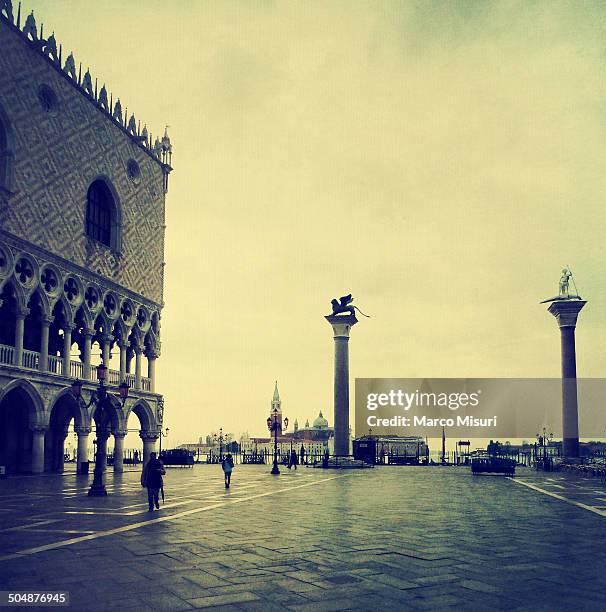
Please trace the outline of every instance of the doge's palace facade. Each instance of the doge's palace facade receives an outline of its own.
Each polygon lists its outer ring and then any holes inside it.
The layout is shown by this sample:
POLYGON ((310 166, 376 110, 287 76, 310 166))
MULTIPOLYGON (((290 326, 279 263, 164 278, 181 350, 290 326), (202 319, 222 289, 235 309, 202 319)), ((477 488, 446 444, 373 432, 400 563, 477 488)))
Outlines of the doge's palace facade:
POLYGON ((78 461, 87 461, 89 437, 95 426, 91 407, 86 411, 73 397, 70 387, 75 378, 82 380, 85 400, 96 387, 96 366, 102 361, 107 367, 110 388, 126 382, 131 390, 124 406, 114 401, 111 430, 114 439, 114 470, 121 471, 123 442, 128 426, 139 425, 145 459, 154 447, 162 424, 163 400, 155 385, 156 362, 160 354, 160 320, 163 303, 163 270, 165 202, 172 151, 168 135, 155 139, 90 72, 64 51, 52 35, 47 38, 33 15, 21 15, 8 0, 0 0, 0 465, 10 472, 62 471, 65 437, 72 421, 78 437, 78 461))

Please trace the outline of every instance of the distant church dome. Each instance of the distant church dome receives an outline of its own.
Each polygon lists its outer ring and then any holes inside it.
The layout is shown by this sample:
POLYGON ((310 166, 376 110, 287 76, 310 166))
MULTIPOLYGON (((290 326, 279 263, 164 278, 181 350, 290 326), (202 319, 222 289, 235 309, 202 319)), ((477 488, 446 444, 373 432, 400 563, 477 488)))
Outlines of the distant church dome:
POLYGON ((323 417, 322 412, 320 412, 318 417, 314 420, 313 424, 313 428, 316 429, 327 429, 328 427, 328 421, 323 417))

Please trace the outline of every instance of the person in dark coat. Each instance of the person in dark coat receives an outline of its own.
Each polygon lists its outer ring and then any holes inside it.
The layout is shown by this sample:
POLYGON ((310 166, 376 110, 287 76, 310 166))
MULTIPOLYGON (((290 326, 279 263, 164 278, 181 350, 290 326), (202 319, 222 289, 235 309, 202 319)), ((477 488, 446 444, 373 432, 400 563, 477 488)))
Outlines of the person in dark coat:
POLYGON ((149 511, 154 511, 154 505, 159 510, 159 495, 160 491, 163 487, 163 481, 162 476, 166 473, 163 463, 157 457, 155 452, 151 452, 149 461, 144 466, 141 479, 141 484, 147 488, 148 496, 149 511))

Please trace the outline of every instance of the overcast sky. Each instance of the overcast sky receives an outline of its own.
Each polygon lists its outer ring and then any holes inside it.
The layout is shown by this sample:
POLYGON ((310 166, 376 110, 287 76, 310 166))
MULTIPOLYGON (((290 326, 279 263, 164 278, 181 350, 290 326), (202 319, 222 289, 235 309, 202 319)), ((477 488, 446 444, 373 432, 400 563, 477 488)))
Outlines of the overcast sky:
POLYGON ((157 365, 158 389, 166 398, 165 424, 171 428, 170 444, 194 440, 214 429, 263 434, 276 378, 288 419, 313 420, 321 409, 332 423, 333 334, 325 318, 332 298, 352 292, 362 310, 371 315, 352 330, 349 374, 354 377, 560 376, 560 342, 556 322, 538 302, 555 294, 562 267, 570 263, 582 296, 589 299, 576 332, 579 376, 603 376, 606 369, 606 334, 602 321, 606 305, 604 192, 606 185, 606 6, 599 2, 386 2, 107 1, 26 0, 23 15, 34 7, 38 23, 80 61, 156 135, 169 123, 174 152, 167 206, 165 309, 162 320, 162 355, 157 365))

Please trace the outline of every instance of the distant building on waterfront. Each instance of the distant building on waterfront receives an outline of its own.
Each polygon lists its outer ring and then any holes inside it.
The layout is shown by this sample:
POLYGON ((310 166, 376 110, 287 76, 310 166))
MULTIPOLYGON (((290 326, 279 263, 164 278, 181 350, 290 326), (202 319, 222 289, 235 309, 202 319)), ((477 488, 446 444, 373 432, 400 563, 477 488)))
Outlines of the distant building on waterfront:
MULTIPOLYGON (((302 447, 306 453, 321 454, 327 447, 332 453, 332 443, 334 436, 334 428, 329 426, 328 420, 324 417, 321 410, 311 426, 307 420, 305 426, 300 429, 297 418, 295 419, 292 431, 283 431, 283 422, 282 405, 276 381, 270 408, 270 419, 276 417, 279 424, 278 431, 278 447, 281 453, 294 449, 299 453, 302 447)), ((267 436, 261 436, 257 437, 243 436, 240 441, 241 450, 247 452, 273 452, 274 444, 274 439, 268 430, 267 436)))
POLYGON ((85 400, 96 387, 96 366, 102 360, 108 368, 108 384, 114 389, 124 381, 132 390, 123 410, 118 400, 113 406, 114 469, 120 472, 123 441, 132 412, 138 416, 145 457, 154 447, 162 421, 163 399, 155 388, 155 363, 160 354, 160 318, 163 305, 165 203, 172 150, 168 135, 154 141, 146 128, 125 112, 120 101, 71 54, 64 54, 53 33, 47 38, 32 13, 22 20, 19 8, 15 16, 11 0, 0 2, 0 286, 0 464, 9 472, 62 471, 67 430, 74 424, 78 440, 78 461, 87 461, 89 435, 94 424, 92 412, 78 405, 69 389, 75 378, 83 380, 85 400))

